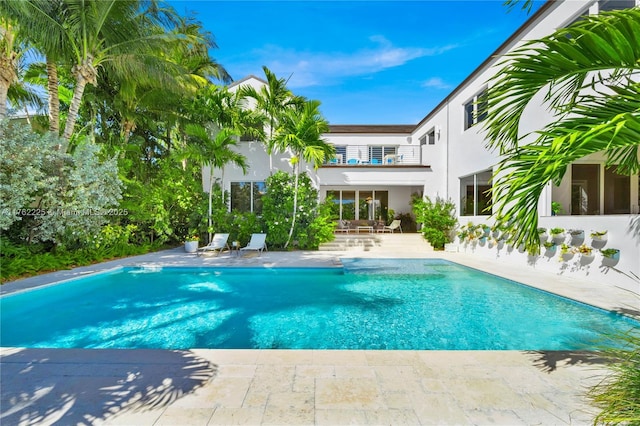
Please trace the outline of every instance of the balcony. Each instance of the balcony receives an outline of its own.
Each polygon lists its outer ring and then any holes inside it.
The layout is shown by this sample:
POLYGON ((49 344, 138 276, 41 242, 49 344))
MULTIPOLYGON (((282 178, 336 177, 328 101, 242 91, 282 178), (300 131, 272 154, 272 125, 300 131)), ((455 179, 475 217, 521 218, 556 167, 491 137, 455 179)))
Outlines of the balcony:
POLYGON ((348 145, 335 148, 337 152, 334 157, 325 163, 324 166, 331 167, 363 167, 361 166, 374 167, 403 166, 422 166, 420 146, 382 146, 360 145, 348 145))

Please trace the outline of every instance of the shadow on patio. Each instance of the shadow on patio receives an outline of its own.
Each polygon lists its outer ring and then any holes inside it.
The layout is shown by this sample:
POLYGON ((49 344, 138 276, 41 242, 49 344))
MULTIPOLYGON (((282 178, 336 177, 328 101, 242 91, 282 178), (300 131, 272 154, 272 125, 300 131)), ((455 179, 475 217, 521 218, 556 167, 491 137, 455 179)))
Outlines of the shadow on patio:
POLYGON ((0 359, 0 377, 2 384, 0 392, 0 421, 3 425, 68 424, 90 424, 124 412, 142 412, 165 407, 209 382, 216 376, 217 366, 187 351, 101 349, 97 350, 75 349, 15 349, 3 348, 0 359))

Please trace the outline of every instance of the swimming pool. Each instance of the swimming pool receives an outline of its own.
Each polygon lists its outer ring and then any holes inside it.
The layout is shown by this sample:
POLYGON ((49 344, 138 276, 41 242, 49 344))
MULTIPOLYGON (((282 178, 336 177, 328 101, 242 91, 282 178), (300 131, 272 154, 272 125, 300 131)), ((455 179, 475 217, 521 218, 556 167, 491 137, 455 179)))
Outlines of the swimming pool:
POLYGON ((640 325, 631 319, 565 299, 447 261, 431 259, 343 259, 344 268, 198 268, 170 267, 157 268, 128 267, 0 298, 0 342, 2 346, 68 348, 158 348, 169 349, 214 348, 490 350, 576 350, 593 348, 603 336, 640 325))

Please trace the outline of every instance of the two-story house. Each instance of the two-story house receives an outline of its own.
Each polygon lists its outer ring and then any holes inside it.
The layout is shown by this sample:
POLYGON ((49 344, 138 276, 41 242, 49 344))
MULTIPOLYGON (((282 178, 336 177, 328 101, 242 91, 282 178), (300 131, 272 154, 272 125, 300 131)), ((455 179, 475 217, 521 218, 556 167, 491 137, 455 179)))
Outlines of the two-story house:
MULTIPOLYGON (((389 209, 396 214, 411 212, 411 198, 415 194, 454 200, 461 224, 467 221, 487 222, 490 214, 484 210, 491 202, 487 193, 499 155, 487 149, 485 137, 478 124, 486 117, 478 113, 488 82, 499 70, 498 64, 504 55, 524 40, 538 39, 572 23, 586 14, 594 14, 601 11, 639 6, 640 0, 610 0, 560 1, 548 0, 488 58, 417 124, 401 125, 331 125, 325 139, 336 147, 336 156, 317 170, 307 164, 302 168, 307 171, 319 190, 321 199, 331 195, 340 206, 340 217, 344 219, 388 219, 389 209)), ((615 173, 615 168, 606 168, 603 155, 591 155, 572 164, 559 186, 548 184, 540 198, 539 211, 542 226, 584 229, 587 234, 591 231, 605 229, 615 238, 615 245, 623 254, 620 261, 621 279, 631 282, 629 272, 640 276, 640 220, 638 216, 640 201, 640 176, 623 176, 615 173), (559 203, 561 210, 560 216, 552 216, 551 202, 559 203)), ((260 208, 259 198, 272 163, 274 169, 291 170, 288 154, 277 154, 270 160, 259 141, 242 141, 239 150, 249 159, 250 169, 247 175, 231 165, 225 169, 223 187, 231 193, 231 209, 254 211, 260 208), (239 191, 249 191, 251 197, 233 197, 239 191), (235 203, 234 198, 252 201, 241 206, 235 203)), ((529 107, 521 123, 523 133, 540 128, 552 118, 540 98, 538 103, 529 107)), ((231 91, 246 84, 258 87, 266 83, 259 78, 250 76, 231 85, 231 91)), ((495 253, 486 251, 485 255, 495 257, 495 253)), ((473 248, 482 255, 483 248, 473 248)))

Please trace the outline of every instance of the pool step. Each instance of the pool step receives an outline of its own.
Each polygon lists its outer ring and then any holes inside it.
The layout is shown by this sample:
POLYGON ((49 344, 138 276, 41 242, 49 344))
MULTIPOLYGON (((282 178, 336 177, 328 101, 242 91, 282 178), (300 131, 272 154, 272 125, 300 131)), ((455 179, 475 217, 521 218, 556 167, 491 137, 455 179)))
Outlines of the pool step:
POLYGON ((336 234, 333 241, 321 244, 319 248, 320 251, 357 251, 380 252, 391 252, 397 250, 406 250, 408 246, 415 247, 419 250, 431 251, 432 249, 428 242, 418 233, 371 234, 365 233, 359 234, 336 234))

